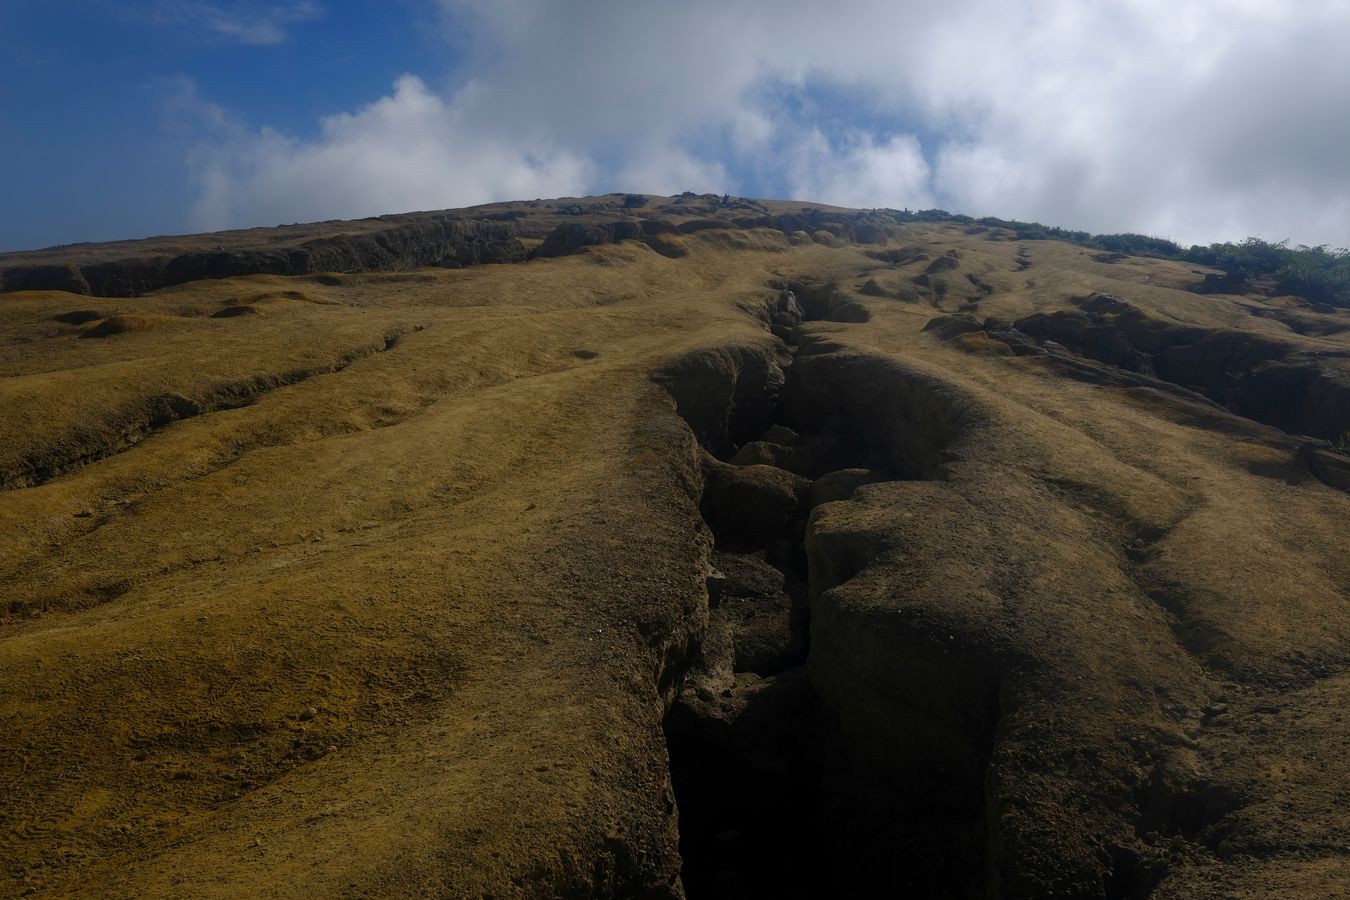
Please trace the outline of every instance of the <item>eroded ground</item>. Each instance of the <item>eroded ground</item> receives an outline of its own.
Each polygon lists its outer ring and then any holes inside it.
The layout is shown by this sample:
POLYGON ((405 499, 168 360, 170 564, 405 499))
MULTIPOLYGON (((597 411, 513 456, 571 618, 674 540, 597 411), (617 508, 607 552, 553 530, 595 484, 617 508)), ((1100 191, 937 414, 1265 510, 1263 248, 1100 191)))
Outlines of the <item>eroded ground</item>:
POLYGON ((590 209, 593 230, 541 238, 518 216, 525 243, 582 253, 503 266, 197 281, 129 299, 31 291, 0 296, 0 895, 115 896, 762 896, 1239 897, 1336 896, 1350 880, 1350 631, 1347 469, 1329 445, 1345 428, 1349 315, 1282 298, 1202 296, 1185 291, 1204 274, 1157 259, 1098 260, 1081 248, 947 225, 897 226, 863 213, 812 233, 782 226, 797 207, 658 209, 590 209))

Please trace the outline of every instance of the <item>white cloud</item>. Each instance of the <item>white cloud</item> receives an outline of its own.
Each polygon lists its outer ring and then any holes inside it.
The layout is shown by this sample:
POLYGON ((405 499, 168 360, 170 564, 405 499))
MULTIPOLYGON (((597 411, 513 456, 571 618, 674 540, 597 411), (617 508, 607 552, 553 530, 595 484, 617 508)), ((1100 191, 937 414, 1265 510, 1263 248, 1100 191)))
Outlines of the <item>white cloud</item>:
POLYGON ((152 19, 161 23, 186 26, 201 31, 206 35, 253 45, 273 45, 286 41, 287 27, 316 19, 322 15, 322 8, 316 0, 293 0, 289 2, 260 4, 234 0, 230 2, 211 2, 207 0, 160 0, 151 12, 152 19))
POLYGON ((201 147, 193 163, 200 190, 193 218, 199 227, 209 230, 255 223, 287 223, 469 205, 503 197, 521 198, 582 192, 589 180, 586 159, 542 141, 523 142, 513 137, 505 139, 465 120, 464 107, 471 104, 474 84, 447 100, 428 90, 422 80, 407 74, 397 81, 393 93, 351 114, 340 114, 324 119, 317 139, 306 142, 268 128, 250 135, 229 128, 215 144, 201 147))
POLYGON ((967 213, 1032 219, 1076 228, 1147 231, 1195 241, 1259 235, 1308 242, 1349 243, 1350 151, 1350 86, 1350 1, 1314 0, 1279 7, 1254 0, 1198 0, 1180 7, 1162 0, 1000 2, 996 0, 864 0, 828 5, 808 0, 642 4, 612 0, 440 0, 456 68, 443 87, 404 78, 392 94, 354 113, 326 119, 316 140, 300 141, 266 129, 230 139, 201 167, 203 221, 242 223, 370 213, 507 198, 618 190, 783 193, 861 207, 940 205, 967 213))
POLYGON ((700 193, 724 193, 732 180, 720 161, 704 159, 678 146, 659 141, 630 154, 628 159, 606 180, 605 191, 630 191, 642 193, 673 194, 688 190, 700 193))
POLYGON ((788 169, 788 184, 794 198, 850 207, 928 208, 933 204, 929 190, 930 172, 917 140, 913 136, 897 135, 880 144, 864 132, 853 134, 840 144, 832 144, 818 131, 813 130, 796 147, 788 169))

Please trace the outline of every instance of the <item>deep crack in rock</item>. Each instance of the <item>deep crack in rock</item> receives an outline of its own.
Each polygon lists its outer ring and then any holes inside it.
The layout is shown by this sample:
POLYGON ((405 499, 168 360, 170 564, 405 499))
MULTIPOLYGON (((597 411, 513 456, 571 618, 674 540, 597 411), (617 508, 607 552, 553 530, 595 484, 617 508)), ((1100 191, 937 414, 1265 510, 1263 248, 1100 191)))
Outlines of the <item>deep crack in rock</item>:
POLYGON ((691 898, 869 896, 875 890, 916 892, 916 896, 984 896, 986 876, 983 766, 988 762, 996 712, 990 687, 978 672, 951 671, 947 700, 966 708, 934 714, 920 703, 898 703, 907 740, 877 729, 847 730, 817 687, 818 680, 837 688, 837 675, 811 654, 811 598, 848 579, 873 561, 865 551, 850 563, 824 545, 807 552, 812 510, 825 503, 847 501, 866 486, 895 480, 939 477, 944 449, 956 432, 939 401, 924 409, 924 400, 891 381, 867 359, 833 352, 836 348, 799 326, 810 319, 865 321, 832 289, 791 286, 770 305, 767 324, 789 344, 759 353, 736 347, 693 355, 672 366, 661 378, 705 450, 702 514, 716 541, 708 566, 709 627, 664 725, 678 806, 684 887, 691 898), (813 570, 811 559, 828 559, 825 572, 813 570))

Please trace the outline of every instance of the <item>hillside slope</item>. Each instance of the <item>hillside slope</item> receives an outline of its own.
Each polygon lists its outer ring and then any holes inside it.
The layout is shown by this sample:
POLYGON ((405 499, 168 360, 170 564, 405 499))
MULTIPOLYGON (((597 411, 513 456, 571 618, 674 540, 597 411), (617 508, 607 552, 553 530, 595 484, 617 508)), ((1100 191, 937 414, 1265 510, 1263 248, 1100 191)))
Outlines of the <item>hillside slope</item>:
MULTIPOLYGON (((542 201, 431 215, 509 249, 473 259, 435 248, 298 274, 193 270, 191 280, 142 292, 126 276, 215 244, 216 261, 246 258, 269 238, 258 232, 0 258, 0 536, 0 895, 135 897, 963 896, 1160 898, 1334 896, 1350 881, 1350 559, 1350 464, 1331 445, 1350 429, 1350 312, 1319 311, 1297 299, 1193 294, 1206 272, 1165 260, 1113 259, 1058 242, 1018 242, 997 228, 898 223, 879 212, 690 196, 542 201), (15 270, 82 276, 100 264, 135 297, 19 289, 15 270)), ((355 244, 389 224, 324 223, 282 240, 355 244)))

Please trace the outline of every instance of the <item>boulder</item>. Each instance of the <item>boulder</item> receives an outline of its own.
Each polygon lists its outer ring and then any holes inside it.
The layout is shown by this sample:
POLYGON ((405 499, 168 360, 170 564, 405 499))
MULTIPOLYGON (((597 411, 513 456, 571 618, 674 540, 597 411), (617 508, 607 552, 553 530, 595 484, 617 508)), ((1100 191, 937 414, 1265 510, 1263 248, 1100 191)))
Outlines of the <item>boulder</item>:
POLYGON ((817 479, 811 486, 808 493, 807 504, 809 510, 824 503, 837 501, 848 500, 858 488, 864 485, 888 480, 886 476, 874 470, 863 468, 849 468, 828 473, 817 479))
POLYGON ((770 564, 762 553, 744 554, 717 552, 712 559, 721 576, 718 607, 714 617, 729 623, 735 671, 771 675, 800 662, 804 655, 806 646, 806 596, 804 587, 770 564))
POLYGON ((743 545, 761 545, 781 533, 795 516, 809 484, 805 479, 773 466, 761 464, 735 466, 707 457, 703 463, 705 484, 702 500, 704 517, 720 540, 743 545))
POLYGON ((785 449, 775 444, 764 441, 752 441, 742 446, 731 456, 729 463, 734 466, 766 465, 771 466, 780 466, 781 451, 785 449))
POLYGON ((770 315, 770 321, 772 325, 795 326, 801 322, 805 314, 794 293, 789 290, 782 290, 775 300, 770 315))
POLYGON ((774 424, 760 436, 759 441, 786 446, 793 446, 800 440, 800 436, 793 430, 782 424, 774 424))
POLYGON ((1318 447, 1309 442, 1300 448, 1300 453, 1305 460, 1310 471, 1320 480, 1329 486, 1345 491, 1350 491, 1350 456, 1318 447))

